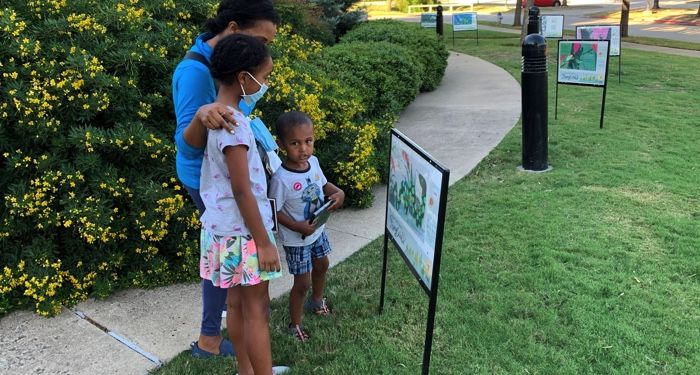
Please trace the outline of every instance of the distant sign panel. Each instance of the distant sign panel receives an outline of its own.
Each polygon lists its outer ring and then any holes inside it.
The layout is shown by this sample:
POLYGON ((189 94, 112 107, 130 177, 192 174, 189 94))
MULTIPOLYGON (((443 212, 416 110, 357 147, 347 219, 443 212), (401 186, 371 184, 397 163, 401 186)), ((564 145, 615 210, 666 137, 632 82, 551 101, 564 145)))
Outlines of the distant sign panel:
POLYGON ((557 58, 558 67, 557 76, 558 83, 563 83, 596 86, 605 86, 607 75, 607 66, 609 41, 605 40, 598 41, 588 40, 560 40, 557 58))
POLYGON ((474 12, 469 12, 465 13, 454 13, 452 17, 453 31, 468 31, 477 30, 477 14, 474 12))
POLYGON ((542 15, 541 18, 541 35, 547 38, 563 38, 564 22, 564 15, 542 15))
POLYGON ((588 26, 576 26, 576 39, 587 40, 605 40, 610 41, 610 56, 620 56, 621 47, 620 46, 620 29, 619 25, 592 25, 588 26))
POLYGON ((427 28, 435 28, 437 24, 437 14, 435 13, 422 13, 421 16, 421 20, 420 22, 422 27, 427 28))

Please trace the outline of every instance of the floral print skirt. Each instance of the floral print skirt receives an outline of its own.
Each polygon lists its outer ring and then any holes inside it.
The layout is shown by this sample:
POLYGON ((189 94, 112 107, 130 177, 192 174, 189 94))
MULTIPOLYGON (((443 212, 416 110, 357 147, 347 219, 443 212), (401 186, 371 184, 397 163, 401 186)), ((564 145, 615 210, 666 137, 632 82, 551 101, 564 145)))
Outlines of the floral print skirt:
MULTIPOLYGON (((200 276, 205 279, 211 280, 214 285, 221 288, 228 288, 240 285, 245 286, 255 285, 267 281, 283 276, 281 272, 274 272, 260 271, 258 261, 257 247, 251 235, 241 236, 226 236, 216 235, 202 228, 200 242, 201 246, 200 259, 200 276)), ((275 243, 273 233, 269 231, 270 240, 275 243)))

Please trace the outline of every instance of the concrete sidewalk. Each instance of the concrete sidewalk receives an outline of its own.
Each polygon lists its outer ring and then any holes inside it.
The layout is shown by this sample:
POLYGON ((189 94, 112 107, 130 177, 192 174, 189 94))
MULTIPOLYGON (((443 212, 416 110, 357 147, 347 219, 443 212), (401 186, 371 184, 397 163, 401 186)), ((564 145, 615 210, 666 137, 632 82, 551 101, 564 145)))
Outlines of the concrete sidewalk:
MULTIPOLYGON (((188 348, 198 335, 201 310, 201 299, 199 283, 174 285, 150 290, 128 289, 102 301, 85 301, 72 310, 65 309, 58 317, 46 319, 29 312, 16 312, 0 320, 0 374, 144 374, 188 348), (125 345, 120 339, 133 347, 125 345)), ((449 57, 447 71, 441 85, 434 92, 422 94, 402 113, 396 126, 450 169, 452 183, 468 174, 500 141, 520 118, 520 86, 514 78, 504 70, 477 58, 454 53, 449 57)), ((333 247, 330 264, 335 265, 383 233, 386 187, 375 187, 375 202, 371 208, 362 210, 346 209, 334 215, 326 227, 333 247)), ((292 277, 288 275, 271 283, 271 297, 276 298, 291 289, 292 277)))

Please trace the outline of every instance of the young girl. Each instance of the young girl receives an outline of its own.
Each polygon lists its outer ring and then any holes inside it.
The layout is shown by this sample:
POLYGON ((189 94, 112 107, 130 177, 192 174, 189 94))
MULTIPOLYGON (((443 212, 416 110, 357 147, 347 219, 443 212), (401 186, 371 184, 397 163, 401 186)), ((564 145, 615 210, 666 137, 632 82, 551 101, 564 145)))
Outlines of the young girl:
POLYGON ((335 202, 328 209, 333 210, 341 207, 345 197, 344 192, 326 179, 319 165, 317 158, 313 156, 314 146, 314 134, 312 121, 305 113, 296 111, 282 114, 277 121, 276 126, 279 146, 286 151, 286 157, 282 165, 274 174, 271 181, 270 196, 275 198, 278 208, 278 218, 281 225, 279 232, 285 251, 290 273, 294 275, 294 283, 290 294, 289 307, 291 319, 288 332, 301 341, 306 341, 309 337, 302 325, 303 307, 316 315, 325 316, 330 314, 324 295, 326 272, 329 266, 328 254, 332 251, 322 224, 319 228, 309 222, 313 212, 324 204, 324 196, 335 202), (313 287, 311 298, 304 303, 309 287, 313 287))
POLYGON ((256 38, 241 34, 232 34, 217 43, 211 58, 211 75, 220 84, 216 102, 229 106, 238 125, 235 130, 225 129, 209 130, 202 168, 200 184, 200 194, 206 209, 201 218, 202 227, 201 238, 200 275, 220 288, 228 288, 228 303, 227 326, 236 350, 240 375, 281 373, 272 369, 268 319, 269 298, 267 281, 281 276, 279 257, 271 230, 273 223, 271 208, 266 195, 267 189, 265 173, 248 119, 240 112, 239 103, 241 99, 261 96, 266 91, 268 79, 273 67, 272 59, 264 43, 256 38))
MULTIPOLYGON (((271 0, 221 0, 216 15, 207 21, 204 27, 205 32, 197 37, 194 44, 185 57, 177 66, 172 79, 172 93, 177 125, 175 132, 177 175, 201 214, 205 211, 200 195, 199 186, 204 149, 206 145, 207 129, 227 128, 231 124, 235 124, 232 113, 225 104, 215 102, 217 93, 215 84, 209 69, 212 52, 218 42, 229 35, 239 33, 256 37, 267 44, 274 39, 280 20, 271 0)), ((216 287, 208 280, 201 280, 202 312, 199 338, 190 345, 193 357, 206 358, 214 355, 227 356, 234 356, 234 350, 230 340, 221 338, 221 320, 225 307, 227 290, 216 287)), ((252 123, 256 138, 262 145, 274 145, 274 141, 264 125, 257 121, 252 123)), ((253 109, 255 102, 251 106, 242 101, 239 105, 243 113, 248 116, 253 109)), ((271 152, 268 161, 275 161, 275 155, 271 152)), ((268 156, 268 152, 260 152, 263 157, 268 156)), ((266 146, 265 151, 271 151, 266 146)))

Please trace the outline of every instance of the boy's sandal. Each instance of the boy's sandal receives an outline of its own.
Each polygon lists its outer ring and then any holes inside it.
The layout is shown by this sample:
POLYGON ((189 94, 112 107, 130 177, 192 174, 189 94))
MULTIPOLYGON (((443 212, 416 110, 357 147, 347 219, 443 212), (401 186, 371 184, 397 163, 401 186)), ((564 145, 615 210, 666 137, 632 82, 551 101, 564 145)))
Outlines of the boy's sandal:
POLYGON ((310 338, 309 334, 305 331, 301 325, 296 325, 292 326, 291 323, 288 327, 288 333, 293 336, 297 339, 302 342, 308 341, 310 338))
POLYGON ((318 302, 312 300, 314 299, 308 298, 305 304, 305 309, 310 312, 317 316, 331 316, 331 311, 326 302, 325 298, 318 302))
POLYGON ((191 348, 191 355, 196 358, 203 359, 209 358, 213 356, 229 357, 235 355, 235 351, 231 342, 227 339, 223 338, 219 346, 219 354, 217 354, 201 349, 198 345, 197 341, 191 343, 190 350, 191 348))

